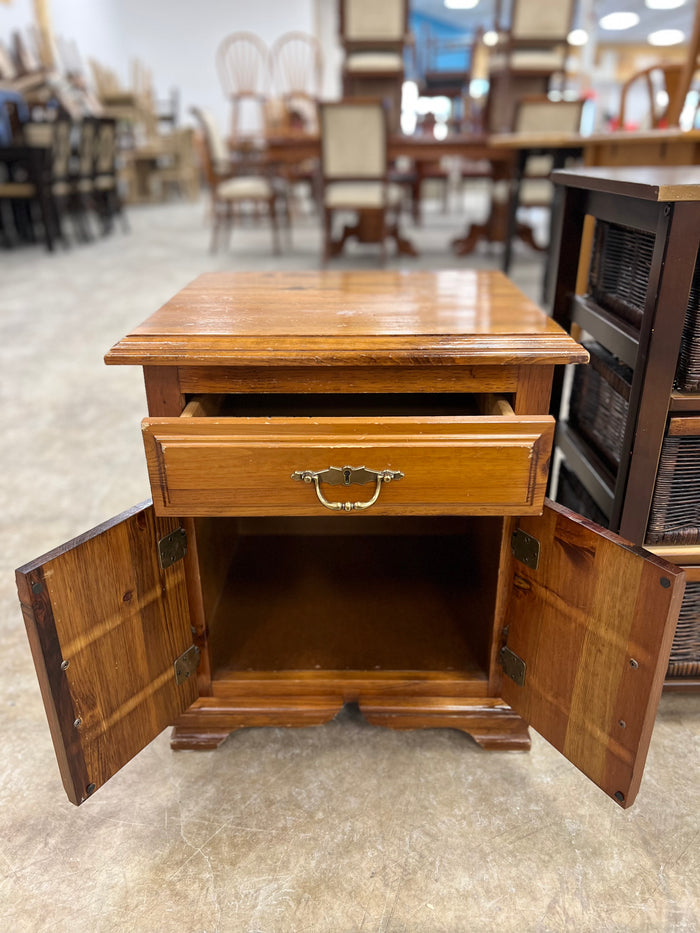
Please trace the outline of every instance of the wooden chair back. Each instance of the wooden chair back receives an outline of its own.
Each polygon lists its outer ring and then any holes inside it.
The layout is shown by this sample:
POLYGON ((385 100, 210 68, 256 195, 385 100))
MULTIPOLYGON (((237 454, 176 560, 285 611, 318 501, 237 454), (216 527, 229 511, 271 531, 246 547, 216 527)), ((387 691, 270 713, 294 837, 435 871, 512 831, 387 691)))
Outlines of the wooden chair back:
POLYGON ((209 111, 196 107, 192 107, 191 112, 199 125, 200 133, 200 150, 203 172, 208 185, 213 189, 223 176, 231 174, 231 162, 224 141, 214 118, 209 111))
POLYGON ((256 135, 264 128, 264 105, 269 92, 268 48, 256 34, 249 32, 237 32, 228 36, 220 43, 216 55, 216 66, 223 92, 231 103, 231 135, 235 138, 256 135), (252 104, 257 113, 256 118, 257 124, 254 130, 245 133, 242 118, 245 103, 252 104))
POLYGON ((659 91, 666 91, 669 101, 676 95, 680 83, 683 67, 682 63, 658 63, 638 71, 631 75, 623 85, 621 91, 619 112, 615 129, 619 130, 624 129, 629 116, 629 99, 634 88, 638 89, 640 82, 643 86, 646 94, 646 110, 643 119, 648 122, 648 128, 658 128, 667 122, 668 104, 659 106, 658 99, 659 91))
POLYGON ((269 65, 272 84, 276 95, 283 98, 296 97, 306 97, 312 100, 318 100, 321 95, 321 87, 323 60, 321 45, 317 38, 307 33, 295 31, 284 34, 272 44, 269 54, 269 65))
POLYGON ((17 69, 10 54, 4 44, 0 41, 0 80, 5 81, 11 81, 17 77, 17 69))
POLYGON ((71 136, 72 126, 70 120, 60 119, 53 122, 51 126, 51 144, 52 148, 51 161, 51 178, 53 182, 60 182, 68 180, 70 170, 71 148, 71 136))

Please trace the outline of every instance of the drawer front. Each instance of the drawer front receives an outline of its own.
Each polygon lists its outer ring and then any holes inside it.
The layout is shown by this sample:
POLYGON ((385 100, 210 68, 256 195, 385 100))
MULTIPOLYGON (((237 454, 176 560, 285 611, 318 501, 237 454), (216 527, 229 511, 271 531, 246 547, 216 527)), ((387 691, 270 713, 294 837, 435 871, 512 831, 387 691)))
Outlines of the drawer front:
MULTIPOLYGON (((184 418, 146 419, 143 424, 147 461, 155 508, 159 515, 206 516, 321 515, 329 513, 317 493, 331 503, 365 503, 379 493, 369 510, 373 514, 481 514, 485 515, 536 514, 542 509, 554 428, 552 417, 467 417, 385 418, 380 421, 360 418, 333 419, 281 418, 184 418), (351 474, 365 480, 365 484, 333 485, 328 481, 330 467, 366 467, 365 474, 351 474), (367 471, 402 473, 390 482, 376 481, 367 471), (294 474, 324 473, 319 482, 294 480, 294 474)), ((361 507, 346 513, 359 514, 361 507)))

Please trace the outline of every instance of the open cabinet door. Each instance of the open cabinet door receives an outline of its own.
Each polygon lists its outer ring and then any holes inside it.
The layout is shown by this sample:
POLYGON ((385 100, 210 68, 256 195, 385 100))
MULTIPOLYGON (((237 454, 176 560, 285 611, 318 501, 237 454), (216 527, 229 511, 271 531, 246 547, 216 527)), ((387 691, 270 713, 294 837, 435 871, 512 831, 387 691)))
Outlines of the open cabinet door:
POLYGON ((192 644, 184 571, 184 535, 176 518, 157 519, 150 503, 141 504, 19 569, 16 576, 20 601, 63 782, 71 802, 80 804, 155 737, 197 698, 195 670, 199 652, 192 644))
POLYGON ((506 620, 506 644, 500 655, 504 667, 502 697, 537 731, 624 808, 632 804, 638 792, 685 585, 683 572, 677 567, 629 543, 558 504, 546 501, 543 516, 519 519, 514 537, 514 577, 506 620), (539 557, 535 557, 537 546, 522 533, 539 542, 539 557))

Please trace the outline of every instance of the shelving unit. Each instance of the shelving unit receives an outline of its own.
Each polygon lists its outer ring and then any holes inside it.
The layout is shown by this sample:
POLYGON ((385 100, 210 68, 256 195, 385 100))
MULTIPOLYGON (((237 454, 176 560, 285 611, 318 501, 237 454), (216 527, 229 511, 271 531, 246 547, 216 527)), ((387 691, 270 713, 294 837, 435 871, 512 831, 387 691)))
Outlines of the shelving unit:
POLYGON ((548 283, 554 320, 591 343, 587 349, 598 358, 599 370, 611 374, 600 399, 585 395, 596 391, 595 379, 565 388, 561 376, 553 389, 553 411, 571 413, 560 420, 556 436, 561 481, 552 485, 556 499, 625 536, 686 568, 687 588, 666 684, 669 689, 700 689, 700 380, 696 379, 700 356, 700 258, 700 167, 588 168, 555 172, 552 179, 564 189, 554 242, 558 253, 551 265, 553 281, 548 283), (581 419, 596 408, 609 423, 601 426, 619 440, 615 445, 593 426, 582 430, 581 419), (609 380, 628 367, 630 376, 611 410, 609 380))

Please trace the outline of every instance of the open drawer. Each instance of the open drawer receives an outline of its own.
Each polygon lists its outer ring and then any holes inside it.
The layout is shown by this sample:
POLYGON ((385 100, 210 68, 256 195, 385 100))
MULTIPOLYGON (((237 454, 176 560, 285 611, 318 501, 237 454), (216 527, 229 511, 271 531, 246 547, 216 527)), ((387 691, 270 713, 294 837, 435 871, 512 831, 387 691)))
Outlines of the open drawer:
POLYGON ((263 415, 254 406, 234 397, 199 397, 192 400, 179 417, 145 419, 142 425, 154 505, 159 515, 204 516, 327 515, 329 510, 346 514, 421 515, 482 515, 537 514, 542 510, 555 422, 548 416, 515 416, 507 400, 493 397, 394 397, 385 405, 376 398, 322 397, 291 402, 288 412, 263 415))

